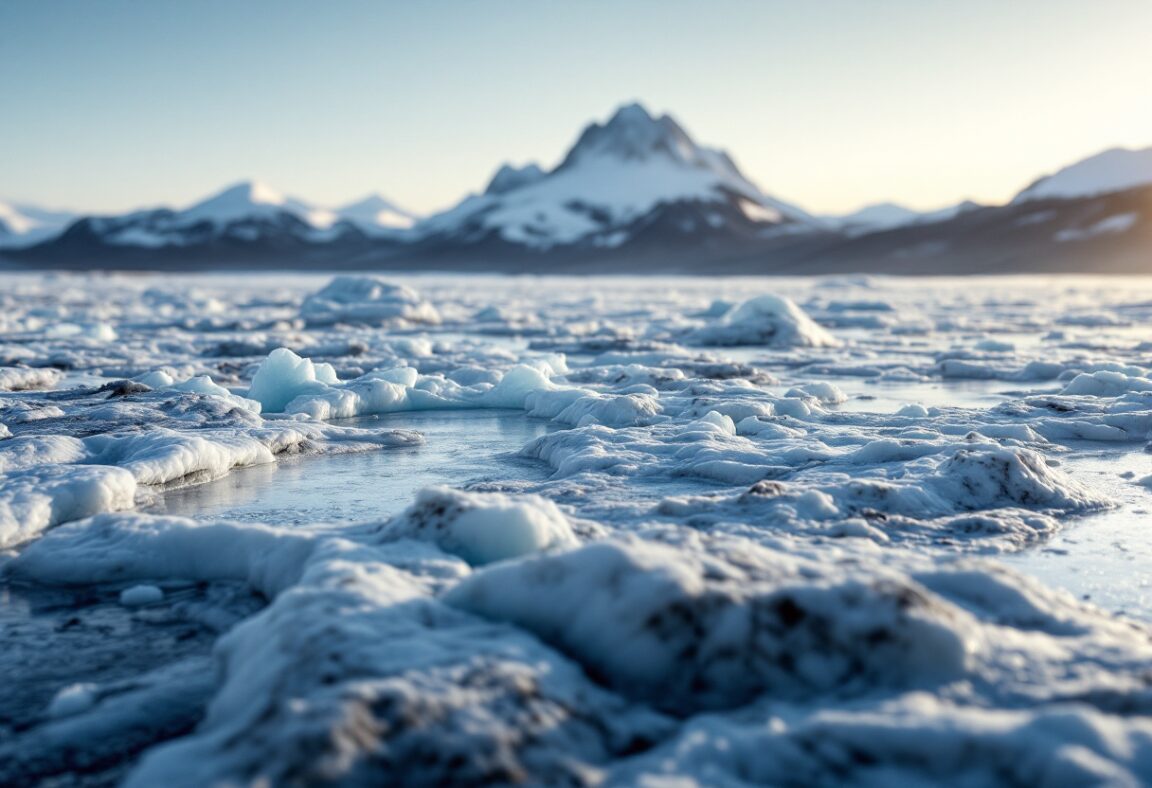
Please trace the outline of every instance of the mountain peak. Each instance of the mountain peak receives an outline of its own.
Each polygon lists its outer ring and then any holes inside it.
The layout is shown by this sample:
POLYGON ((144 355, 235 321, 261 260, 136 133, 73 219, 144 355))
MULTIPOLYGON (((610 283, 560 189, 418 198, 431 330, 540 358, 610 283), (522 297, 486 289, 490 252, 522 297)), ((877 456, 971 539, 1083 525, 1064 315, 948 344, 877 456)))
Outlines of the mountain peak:
POLYGON ((382 210, 387 209, 396 210, 396 205, 379 193, 370 193, 359 199, 342 206, 337 210, 341 212, 364 210, 382 210))
POLYGON ((609 121, 608 125, 615 123, 652 123, 657 121, 640 102, 632 102, 620 106, 609 121))
POLYGON ((229 186, 213 195, 194 204, 184 211, 187 218, 195 220, 204 219, 212 220, 229 219, 247 214, 255 207, 262 208, 284 206, 287 202, 284 196, 264 183, 252 180, 245 180, 229 186))
POLYGON ((1152 183, 1152 147, 1141 149, 1111 148, 1065 167, 1050 175, 1038 179, 1016 196, 1012 202, 1019 203, 1039 199, 1064 199, 1090 196, 1128 189, 1152 183))
POLYGON ((76 217, 72 212, 46 209, 22 203, 0 201, 0 246, 6 246, 10 243, 29 244, 44 240, 59 232, 76 217))
POLYGON ((335 213, 314 206, 301 200, 291 198, 262 182, 254 180, 246 180, 234 184, 180 212, 180 221, 184 223, 206 221, 225 224, 233 221, 257 218, 270 218, 285 213, 291 213, 314 227, 321 228, 330 226, 336 219, 335 213))
POLYGON ((539 180, 547 175, 536 163, 530 163, 520 167, 508 164, 503 164, 490 181, 484 193, 490 195, 503 194, 520 187, 539 180))
POLYGON ((284 195, 263 182, 255 180, 245 180, 228 187, 217 195, 217 199, 226 198, 244 200, 252 204, 269 205, 283 205, 286 201, 284 195))
POLYGON ((698 147, 676 121, 666 114, 655 118, 640 103, 630 103, 619 108, 605 124, 593 123, 585 129, 558 169, 592 158, 607 158, 625 162, 649 160, 654 157, 664 157, 683 164, 692 164, 698 157, 698 147))
POLYGON ((358 200, 338 208, 335 213, 342 218, 369 230, 380 229, 405 229, 411 227, 419 217, 412 213, 398 206, 392 201, 378 193, 371 193, 358 200))

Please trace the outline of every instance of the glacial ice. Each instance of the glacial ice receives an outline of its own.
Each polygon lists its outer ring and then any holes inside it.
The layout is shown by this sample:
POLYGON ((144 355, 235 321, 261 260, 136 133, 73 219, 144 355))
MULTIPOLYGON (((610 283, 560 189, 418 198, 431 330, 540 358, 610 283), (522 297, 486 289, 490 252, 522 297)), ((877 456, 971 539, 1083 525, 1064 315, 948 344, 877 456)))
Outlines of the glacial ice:
MULTIPOLYGON (((1075 536, 1139 520, 1147 508, 1152 379, 1142 327, 1152 320, 1152 283, 1080 279, 920 281, 873 277, 761 280, 591 280, 443 277, 109 278, 13 276, 0 304, 0 590, 71 591, 119 623, 100 638, 138 643, 138 626, 213 622, 201 648, 111 679, 78 653, 69 672, 37 687, 10 726, 0 718, 0 783, 57 779, 79 769, 130 785, 442 783, 685 784, 1142 784, 1152 781, 1152 607, 1139 596, 1145 568, 1109 579, 1130 601, 1119 614, 1008 567, 1065 534, 1053 558, 1079 570, 1075 536), (461 419, 459 443, 481 471, 392 508, 373 487, 355 511, 379 507, 369 522, 349 522, 317 456, 376 451, 401 474, 423 445, 410 420, 481 408, 540 427, 499 450, 472 444, 471 422, 461 419), (319 504, 289 524, 261 514, 184 517, 161 513, 171 492, 275 485, 288 461, 319 504), (110 329, 89 331, 51 330, 57 322, 110 329)), ((34 616, 15 605, 0 611, 10 647, 0 662, 15 687, 29 671, 34 616)), ((50 637, 90 627, 84 611, 64 609, 50 637)))

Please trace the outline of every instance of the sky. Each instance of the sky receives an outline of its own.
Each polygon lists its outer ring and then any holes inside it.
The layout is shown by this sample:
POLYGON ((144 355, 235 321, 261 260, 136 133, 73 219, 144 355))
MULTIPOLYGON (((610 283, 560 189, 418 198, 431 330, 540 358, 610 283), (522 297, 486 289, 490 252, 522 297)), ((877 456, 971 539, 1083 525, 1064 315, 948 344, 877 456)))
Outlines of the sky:
POLYGON ((812 0, 617 1, 423 0, 416 2, 264 0, 0 0, 0 198, 104 214, 153 205, 183 206, 240 179, 255 178, 318 204, 336 205, 376 191, 417 212, 436 211, 483 187, 501 162, 556 164, 587 122, 606 119, 618 105, 638 99, 653 112, 670 113, 702 144, 724 148, 762 190, 821 214, 842 212, 887 199, 925 210, 968 198, 1001 203, 1039 175, 1112 146, 1152 147, 1152 3, 1147 0, 812 0))

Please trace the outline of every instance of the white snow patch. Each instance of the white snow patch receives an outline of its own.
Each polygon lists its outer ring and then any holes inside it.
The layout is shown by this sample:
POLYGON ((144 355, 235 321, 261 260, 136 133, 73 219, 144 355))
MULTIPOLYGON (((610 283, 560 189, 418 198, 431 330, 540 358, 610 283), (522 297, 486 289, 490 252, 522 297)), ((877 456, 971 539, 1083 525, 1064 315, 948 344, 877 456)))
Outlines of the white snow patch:
POLYGON ((414 504, 386 525, 381 534, 386 538, 415 538, 433 542, 445 551, 458 556, 473 565, 481 565, 532 554, 553 548, 577 545, 574 533, 565 515, 549 500, 535 496, 511 497, 494 493, 466 493, 441 487, 425 489, 419 493, 414 504))

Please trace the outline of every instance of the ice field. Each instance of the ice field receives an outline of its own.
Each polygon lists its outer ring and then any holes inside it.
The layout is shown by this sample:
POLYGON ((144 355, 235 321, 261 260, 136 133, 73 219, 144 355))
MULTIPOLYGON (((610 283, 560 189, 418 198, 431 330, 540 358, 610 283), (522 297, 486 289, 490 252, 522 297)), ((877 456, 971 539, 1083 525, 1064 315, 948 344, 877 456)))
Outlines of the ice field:
POLYGON ((1140 785, 1152 780, 1152 279, 1064 277, 727 279, 452 276, 7 276, 0 294, 0 784, 157 786, 266 784, 863 785, 1140 785))

